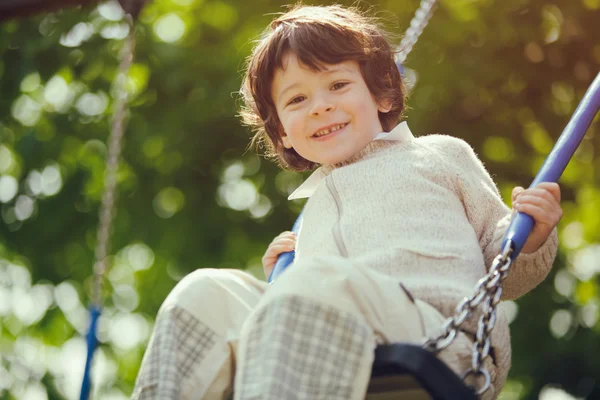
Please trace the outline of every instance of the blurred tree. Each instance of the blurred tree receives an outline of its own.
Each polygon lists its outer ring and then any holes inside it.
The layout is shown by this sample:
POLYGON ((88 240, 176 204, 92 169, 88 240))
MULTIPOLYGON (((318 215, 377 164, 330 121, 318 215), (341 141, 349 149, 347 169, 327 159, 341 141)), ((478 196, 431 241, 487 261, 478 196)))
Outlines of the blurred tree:
MULTIPOLYGON (((100 325, 101 345, 94 370, 96 398, 119 399, 130 395, 156 311, 177 280, 197 267, 240 268, 261 275, 260 257, 273 236, 290 226, 303 204, 284 200, 304 177, 278 169, 247 149, 249 134, 234 115, 243 62, 257 36, 284 3, 273 0, 246 2, 239 0, 155 0, 144 9, 136 26, 136 60, 127 80, 132 100, 122 164, 119 173, 119 196, 110 272, 107 276, 106 307, 100 325)), ((0 369, 0 398, 76 399, 84 363, 84 332, 107 139, 113 100, 112 82, 118 66, 117 56, 128 29, 117 1, 109 1, 90 8, 62 10, 25 19, 7 21, 0 25, 0 369)), ((596 0, 507 0, 503 2, 443 0, 408 61, 409 74, 417 79, 411 95, 408 119, 416 135, 439 132, 461 137, 472 143, 496 179, 506 199, 513 185, 528 185, 600 67, 600 2, 596 0)), ((600 345, 599 305, 600 241, 600 171, 598 123, 594 123, 562 180, 565 216, 560 225, 561 252, 551 276, 540 287, 517 302, 503 304, 512 321, 514 355, 511 376, 503 395, 504 399, 531 399, 546 396, 554 385, 578 397, 600 398, 600 361, 594 356, 600 345)), ((419 3, 415 0, 401 2, 371 1, 392 32, 402 33, 419 3)))

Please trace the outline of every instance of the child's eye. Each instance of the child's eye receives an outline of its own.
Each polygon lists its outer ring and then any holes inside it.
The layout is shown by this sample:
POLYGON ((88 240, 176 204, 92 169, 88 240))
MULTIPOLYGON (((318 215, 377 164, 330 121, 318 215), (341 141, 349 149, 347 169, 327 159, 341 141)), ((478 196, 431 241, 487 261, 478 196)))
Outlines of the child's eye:
POLYGON ((344 87, 350 83, 348 82, 337 82, 333 84, 332 87, 333 90, 338 90, 344 87))
POLYGON ((288 105, 292 105, 297 104, 304 100, 304 96, 299 96, 295 97, 288 102, 288 105))

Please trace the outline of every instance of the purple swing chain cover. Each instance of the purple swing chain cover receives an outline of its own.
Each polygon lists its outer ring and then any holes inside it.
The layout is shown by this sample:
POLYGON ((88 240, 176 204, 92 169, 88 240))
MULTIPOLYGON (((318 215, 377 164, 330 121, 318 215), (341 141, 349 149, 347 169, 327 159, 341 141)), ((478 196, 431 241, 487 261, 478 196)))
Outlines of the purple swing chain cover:
MULTIPOLYGON (((587 130, 600 108, 600 72, 596 77, 588 89, 567 125, 530 186, 534 187, 543 182, 557 182, 584 137, 587 130)), ((527 214, 517 212, 504 236, 501 248, 503 248, 509 239, 512 243, 513 251, 510 257, 514 260, 523 247, 534 225, 533 219, 527 214)))

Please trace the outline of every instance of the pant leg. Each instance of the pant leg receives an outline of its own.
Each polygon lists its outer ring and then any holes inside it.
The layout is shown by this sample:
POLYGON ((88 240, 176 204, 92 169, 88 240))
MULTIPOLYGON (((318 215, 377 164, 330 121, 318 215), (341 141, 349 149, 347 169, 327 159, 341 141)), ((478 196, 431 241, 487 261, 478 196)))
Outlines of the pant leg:
POLYGON ((167 297, 160 309, 155 324, 154 330, 140 368, 132 397, 135 400, 213 399, 224 399, 231 393, 235 366, 235 350, 242 325, 263 294, 267 284, 242 271, 236 270, 200 269, 188 275, 180 281, 167 297))
POLYGON ((376 344, 399 340, 416 343, 423 339, 423 322, 414 302, 394 279, 338 257, 322 257, 303 260, 291 267, 272 284, 244 325, 240 339, 238 370, 235 379, 235 400, 296 400, 356 400, 364 398, 371 372, 376 344))

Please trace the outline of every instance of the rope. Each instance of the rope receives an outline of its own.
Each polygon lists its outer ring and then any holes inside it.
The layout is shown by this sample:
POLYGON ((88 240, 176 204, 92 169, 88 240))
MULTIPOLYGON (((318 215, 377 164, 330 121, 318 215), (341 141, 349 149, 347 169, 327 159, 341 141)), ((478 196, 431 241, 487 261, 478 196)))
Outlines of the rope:
POLYGON ((97 244, 95 252, 93 298, 93 304, 100 306, 102 302, 102 279, 107 268, 107 260, 112 223, 115 213, 114 209, 116 193, 116 174, 122 147, 121 143, 124 132, 127 94, 125 89, 126 77, 132 63, 135 40, 132 18, 127 14, 130 31, 124 43, 121 53, 121 60, 118 75, 115 82, 114 92, 116 96, 116 103, 115 112, 113 117, 111 134, 109 138, 109 145, 104 185, 105 187, 100 210, 100 222, 97 234, 97 244))
POLYGON ((127 93, 125 87, 127 75, 132 63, 135 40, 133 21, 131 15, 125 15, 130 29, 121 51, 121 58, 118 75, 115 80, 114 91, 116 98, 115 110, 113 116, 111 134, 109 138, 109 144, 104 184, 104 191, 100 208, 100 221, 97 233, 97 245, 95 251, 95 260, 92 293, 92 304, 90 308, 90 324, 86 338, 87 346, 86 362, 80 395, 80 400, 88 399, 91 387, 91 381, 90 374, 93 355, 98 343, 96 337, 97 325, 102 306, 103 277, 107 269, 107 259, 109 248, 112 224, 115 212, 116 184, 116 175, 122 147, 122 140, 125 128, 127 93))

